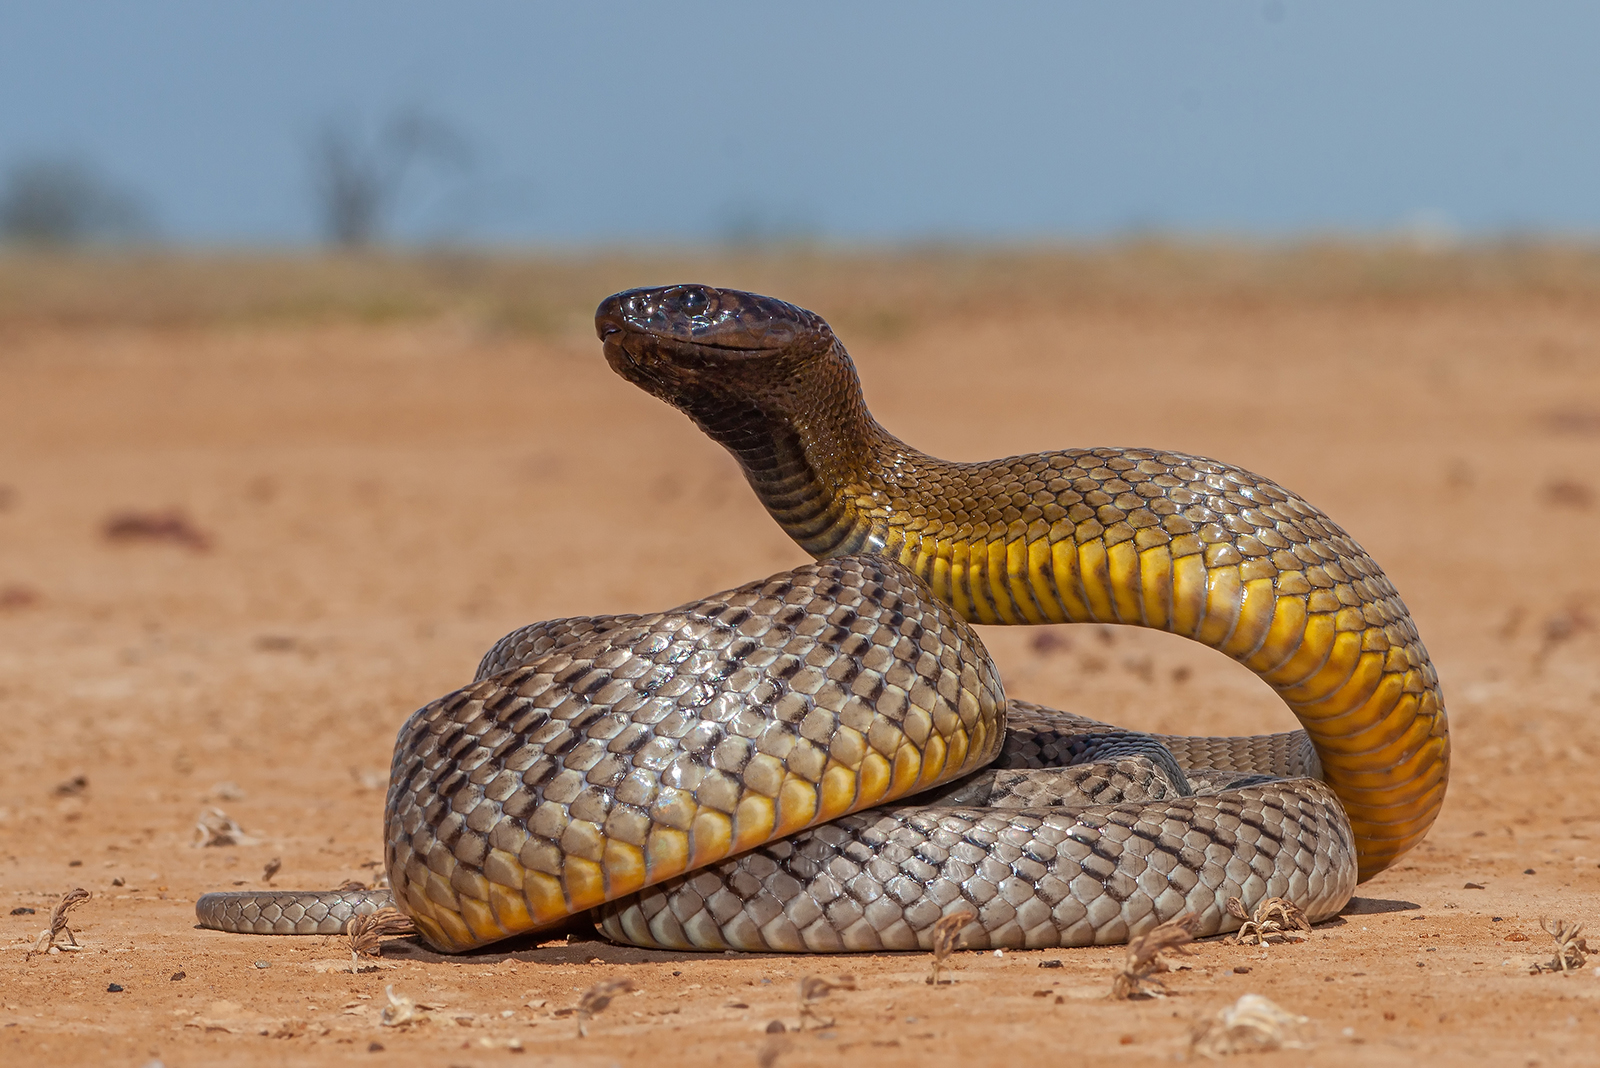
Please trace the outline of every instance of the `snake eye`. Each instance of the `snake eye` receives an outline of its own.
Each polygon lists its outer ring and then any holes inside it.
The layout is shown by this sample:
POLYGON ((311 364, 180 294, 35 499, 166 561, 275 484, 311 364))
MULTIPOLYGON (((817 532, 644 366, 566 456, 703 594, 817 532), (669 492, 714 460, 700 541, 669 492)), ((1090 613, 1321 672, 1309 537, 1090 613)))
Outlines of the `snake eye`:
POLYGON ((682 290, 679 296, 678 303, 682 311, 692 317, 701 317, 708 313, 712 304, 709 294, 703 289, 696 287, 682 290))

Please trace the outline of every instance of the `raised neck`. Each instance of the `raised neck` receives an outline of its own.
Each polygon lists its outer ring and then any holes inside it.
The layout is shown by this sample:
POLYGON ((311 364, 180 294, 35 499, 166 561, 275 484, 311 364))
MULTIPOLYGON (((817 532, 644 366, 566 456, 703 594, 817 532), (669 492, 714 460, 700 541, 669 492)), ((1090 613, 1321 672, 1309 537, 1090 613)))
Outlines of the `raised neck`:
POLYGON ((712 400, 687 410, 698 425, 733 454, 763 505, 786 532, 814 557, 824 558, 846 550, 862 520, 858 499, 872 494, 884 451, 907 448, 879 425, 866 408, 859 381, 847 355, 840 348, 831 360, 804 363, 759 396, 712 400))

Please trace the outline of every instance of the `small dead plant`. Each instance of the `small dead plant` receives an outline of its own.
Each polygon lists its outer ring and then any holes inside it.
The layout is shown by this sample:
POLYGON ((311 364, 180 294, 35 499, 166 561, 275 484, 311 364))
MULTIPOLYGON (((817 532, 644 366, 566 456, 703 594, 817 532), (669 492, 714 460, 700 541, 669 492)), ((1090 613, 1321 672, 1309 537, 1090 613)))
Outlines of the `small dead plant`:
POLYGON ((1549 962, 1531 964, 1530 974, 1558 971, 1564 973, 1584 967, 1590 950, 1582 936, 1584 923, 1540 917, 1540 925, 1556 943, 1556 956, 1549 962))
POLYGON ((359 969, 361 956, 374 957, 379 954, 383 938, 412 933, 416 929, 410 919, 394 907, 384 907, 370 914, 358 915, 352 918, 347 925, 351 951, 351 972, 356 973, 359 969))
POLYGON ((857 990, 856 980, 853 975, 841 975, 831 979, 809 975, 802 977, 798 985, 799 999, 799 1030, 804 1030, 809 1019, 815 1028, 824 1028, 833 1025, 833 1019, 824 1020, 816 1013, 816 1003, 826 998, 836 990, 857 990))
POLYGON ((1252 914, 1247 913, 1239 898, 1231 897, 1224 903, 1228 913, 1243 921, 1232 940, 1234 944, 1245 945, 1266 944, 1275 939, 1282 942, 1308 940, 1311 926, 1300 907, 1284 898, 1275 897, 1267 898, 1258 905, 1252 914))
POLYGON ((197 848, 236 846, 249 846, 259 844, 263 840, 245 832, 235 820, 218 807, 208 807, 198 816, 195 827, 196 838, 192 845, 197 848))
POLYGON ((790 1040, 784 1034, 773 1034, 768 1036, 758 1050, 756 1060, 758 1068, 774 1068, 780 1057, 787 1052, 790 1046, 790 1040))
POLYGON ((1190 1052, 1209 1058, 1249 1052, 1262 1052, 1283 1049, 1310 1049, 1310 1045, 1300 1040, 1303 1028, 1310 1022, 1307 1017, 1290 1014, 1265 997, 1246 993, 1233 1004, 1220 1010, 1213 1016, 1198 1022, 1191 1032, 1190 1052))
POLYGON ((426 1022, 430 1018, 423 1013, 431 1010, 432 1006, 421 1004, 406 996, 395 993, 394 985, 387 985, 384 990, 389 1003, 382 1011, 379 1022, 382 1027, 405 1027, 413 1024, 426 1022))
POLYGON ((933 958, 931 974, 927 982, 936 987, 940 984, 940 973, 945 960, 957 949, 961 948, 962 930, 976 918, 976 913, 970 910, 964 910, 959 912, 945 915, 935 922, 931 930, 931 935, 933 958))
POLYGON ((1174 918, 1129 941, 1125 968, 1114 977, 1111 996, 1115 1001, 1166 996, 1165 982, 1155 976, 1171 969, 1159 954, 1169 950, 1181 955, 1189 955, 1184 947, 1193 940, 1193 928, 1198 919, 1197 914, 1190 912, 1174 918))
POLYGON ((602 981, 596 984, 583 993, 576 1008, 578 1034, 579 1038, 587 1037, 587 1025, 590 1020, 608 1007, 615 996, 633 991, 637 988, 631 979, 624 979, 602 981))
POLYGON ((80 887, 66 892, 51 909, 48 929, 41 932, 32 948, 28 951, 27 956, 46 953, 81 949, 68 923, 68 913, 89 900, 91 896, 90 892, 80 887), (64 935, 69 943, 63 946, 57 942, 64 935))

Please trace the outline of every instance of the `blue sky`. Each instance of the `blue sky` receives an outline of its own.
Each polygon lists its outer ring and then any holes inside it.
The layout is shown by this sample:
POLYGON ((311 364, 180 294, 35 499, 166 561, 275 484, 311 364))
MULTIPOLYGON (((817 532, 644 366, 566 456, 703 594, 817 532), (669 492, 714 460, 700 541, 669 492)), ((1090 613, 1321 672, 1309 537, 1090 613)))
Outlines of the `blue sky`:
POLYGON ((741 232, 808 235, 837 241, 1058 240, 1153 230, 1276 237, 1315 232, 1443 226, 1463 233, 1600 234, 1600 3, 1322 0, 1011 3, 571 3, 180 0, 0 0, 0 169, 40 156, 82 158, 141 197, 167 240, 204 244, 297 243, 316 238, 307 147, 328 121, 368 130, 408 107, 450 124, 472 148, 470 167, 416 166, 401 189, 392 230, 401 239, 545 244, 709 241, 741 232))

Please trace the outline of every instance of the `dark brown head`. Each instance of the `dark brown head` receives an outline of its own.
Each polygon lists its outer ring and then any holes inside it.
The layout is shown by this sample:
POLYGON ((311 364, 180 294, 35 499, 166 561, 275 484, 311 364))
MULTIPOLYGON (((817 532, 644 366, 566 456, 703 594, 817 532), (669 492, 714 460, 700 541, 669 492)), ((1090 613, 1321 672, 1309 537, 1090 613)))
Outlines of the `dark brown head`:
POLYGON ((609 365, 625 378, 690 415, 698 424, 719 437, 733 415, 741 422, 756 408, 769 417, 793 414, 801 396, 836 397, 841 386, 848 392, 859 389, 852 363, 826 322, 814 313, 768 296, 691 284, 629 290, 606 298, 596 312, 596 326, 609 365))

